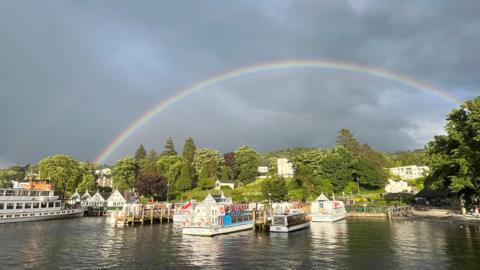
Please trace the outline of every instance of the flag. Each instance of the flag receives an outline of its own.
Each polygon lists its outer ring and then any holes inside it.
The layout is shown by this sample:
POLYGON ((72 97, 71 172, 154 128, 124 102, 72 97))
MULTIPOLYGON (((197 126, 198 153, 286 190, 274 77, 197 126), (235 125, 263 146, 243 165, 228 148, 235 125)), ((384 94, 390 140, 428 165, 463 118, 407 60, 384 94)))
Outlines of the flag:
POLYGON ((182 207, 183 210, 184 208, 184 210, 188 208, 192 205, 192 202, 190 201, 182 207))

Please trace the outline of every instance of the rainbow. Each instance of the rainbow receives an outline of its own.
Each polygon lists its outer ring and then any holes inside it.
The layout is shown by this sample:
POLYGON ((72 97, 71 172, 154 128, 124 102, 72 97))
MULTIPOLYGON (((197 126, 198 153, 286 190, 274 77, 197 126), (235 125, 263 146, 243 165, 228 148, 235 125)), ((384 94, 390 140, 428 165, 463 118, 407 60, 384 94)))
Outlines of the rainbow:
POLYGON ((450 103, 457 105, 462 102, 448 93, 431 85, 420 82, 410 77, 382 69, 369 66, 346 62, 323 60, 293 60, 291 61, 284 61, 267 63, 249 66, 229 71, 192 85, 185 88, 175 95, 161 101, 150 109, 146 111, 115 137, 116 138, 100 152, 95 161, 96 164, 103 164, 115 150, 133 134, 153 118, 160 113, 177 102, 194 93, 229 80, 260 73, 270 72, 279 70, 298 69, 325 69, 337 71, 343 71, 369 75, 375 77, 400 83, 407 86, 436 96, 450 103))

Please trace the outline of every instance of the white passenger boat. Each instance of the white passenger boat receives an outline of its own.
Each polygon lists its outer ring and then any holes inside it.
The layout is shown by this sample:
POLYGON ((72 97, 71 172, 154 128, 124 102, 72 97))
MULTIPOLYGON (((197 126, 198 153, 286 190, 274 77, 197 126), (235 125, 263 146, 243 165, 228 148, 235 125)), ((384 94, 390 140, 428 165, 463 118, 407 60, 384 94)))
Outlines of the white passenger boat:
POLYGON ((36 180, 28 183, 18 183, 11 189, 0 189, 0 223, 7 223, 33 221, 41 220, 77 217, 83 216, 83 209, 65 209, 59 197, 55 195, 52 186, 45 181, 40 181, 36 180))
POLYGON ((311 222, 334 222, 342 219, 346 217, 346 212, 344 204, 342 201, 333 200, 333 201, 329 200, 323 193, 311 204, 311 222))
POLYGON ((181 232, 185 235, 208 236, 212 236, 252 229, 253 227, 252 212, 249 210, 248 205, 228 205, 221 203, 217 203, 210 193, 203 202, 195 206, 193 211, 184 221, 184 226, 181 232))
POLYGON ((270 228, 270 232, 281 232, 286 233, 299 230, 306 228, 310 226, 310 221, 306 219, 305 212, 296 210, 298 211, 291 211, 280 213, 274 214, 270 228))
POLYGON ((173 221, 174 224, 183 224, 183 223, 187 218, 190 210, 191 212, 193 208, 194 210, 194 204, 192 201, 188 201, 190 202, 179 204, 175 204, 174 208, 173 221))

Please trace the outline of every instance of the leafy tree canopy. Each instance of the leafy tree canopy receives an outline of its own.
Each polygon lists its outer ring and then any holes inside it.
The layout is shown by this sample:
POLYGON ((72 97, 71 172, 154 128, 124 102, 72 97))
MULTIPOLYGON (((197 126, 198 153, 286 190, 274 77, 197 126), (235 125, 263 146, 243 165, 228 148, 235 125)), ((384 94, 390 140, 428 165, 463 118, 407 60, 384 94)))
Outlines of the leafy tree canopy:
POLYGON ((73 192, 78 185, 84 173, 84 170, 79 162, 71 157, 66 155, 54 155, 41 160, 38 165, 39 165, 39 173, 41 178, 50 180, 54 184, 55 188, 60 194, 64 196, 68 192, 73 192))
POLYGON ((138 166, 134 159, 130 157, 126 157, 115 162, 115 163, 112 169, 112 173, 113 187, 123 191, 132 189, 133 188, 138 171, 138 166))
POLYGON ((480 192, 480 97, 464 102, 459 108, 453 110, 447 117, 446 135, 440 135, 435 137, 434 141, 428 143, 426 151, 427 157, 427 163, 430 168, 430 173, 425 182, 425 186, 435 189, 448 189, 454 192, 467 195, 480 192))

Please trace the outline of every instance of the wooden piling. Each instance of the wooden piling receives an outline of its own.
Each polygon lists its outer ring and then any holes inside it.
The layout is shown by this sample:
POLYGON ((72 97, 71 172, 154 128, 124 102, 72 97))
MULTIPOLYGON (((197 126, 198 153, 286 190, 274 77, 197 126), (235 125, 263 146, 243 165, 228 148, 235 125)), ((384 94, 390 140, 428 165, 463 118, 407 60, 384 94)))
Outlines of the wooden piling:
POLYGON ((170 207, 166 208, 168 209, 167 212, 167 223, 171 222, 170 221, 170 207))
POLYGON ((154 210, 152 207, 150 210, 150 224, 153 224, 154 216, 154 210))
POLYGON ((252 212, 253 214, 253 230, 256 231, 256 208, 254 208, 252 212))
POLYGON ((160 223, 163 223, 163 214, 164 208, 162 207, 163 208, 159 208, 160 216, 160 223))
POLYGON ((142 207, 142 211, 141 220, 140 219, 142 226, 144 224, 145 214, 145 208, 142 207))

